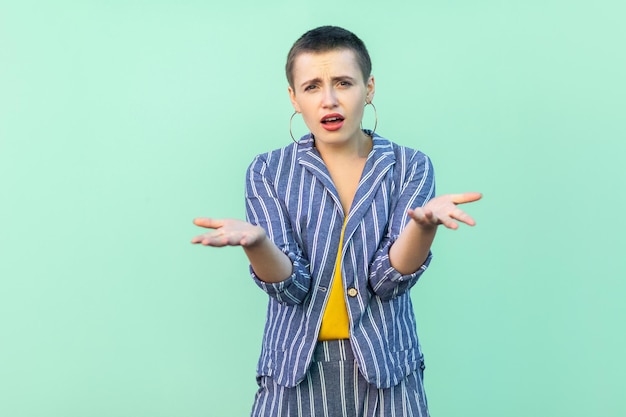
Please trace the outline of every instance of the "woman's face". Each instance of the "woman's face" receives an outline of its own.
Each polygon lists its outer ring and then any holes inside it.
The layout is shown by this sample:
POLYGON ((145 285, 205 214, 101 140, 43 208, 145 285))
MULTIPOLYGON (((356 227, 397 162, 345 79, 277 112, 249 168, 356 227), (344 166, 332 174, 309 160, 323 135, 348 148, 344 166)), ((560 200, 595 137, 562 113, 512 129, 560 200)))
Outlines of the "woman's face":
POLYGON ((316 144, 341 145, 355 143, 363 137, 360 127, 363 114, 364 105, 372 100, 374 95, 374 78, 370 77, 365 81, 353 51, 349 49, 339 49, 320 53, 302 53, 295 58, 293 69, 293 88, 289 87, 290 97, 295 110, 301 113, 307 126, 315 137, 316 144))

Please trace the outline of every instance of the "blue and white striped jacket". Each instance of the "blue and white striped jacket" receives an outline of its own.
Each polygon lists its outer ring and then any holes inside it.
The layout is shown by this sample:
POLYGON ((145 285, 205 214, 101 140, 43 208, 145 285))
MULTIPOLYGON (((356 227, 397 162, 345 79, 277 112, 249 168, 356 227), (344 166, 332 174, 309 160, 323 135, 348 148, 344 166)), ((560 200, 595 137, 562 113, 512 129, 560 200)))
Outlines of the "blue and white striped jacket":
MULTIPOLYGON (((270 297, 260 359, 257 368, 258 375, 269 375, 280 385, 292 387, 304 378, 311 361, 332 279, 344 217, 338 194, 327 170, 309 135, 302 138, 298 143, 257 156, 248 168, 246 183, 246 210, 248 222, 264 227, 270 239, 293 261, 293 274, 285 281, 273 284, 260 281, 251 268, 252 278, 270 297)), ((358 188, 348 215, 341 257, 341 267, 350 322, 350 341, 362 373, 369 382, 380 388, 392 387, 423 364, 409 290, 428 266, 431 254, 418 271, 409 275, 402 275, 391 266, 388 255, 389 249, 409 220, 406 210, 425 204, 435 193, 433 170, 429 158, 421 152, 397 145, 376 134, 358 188)))

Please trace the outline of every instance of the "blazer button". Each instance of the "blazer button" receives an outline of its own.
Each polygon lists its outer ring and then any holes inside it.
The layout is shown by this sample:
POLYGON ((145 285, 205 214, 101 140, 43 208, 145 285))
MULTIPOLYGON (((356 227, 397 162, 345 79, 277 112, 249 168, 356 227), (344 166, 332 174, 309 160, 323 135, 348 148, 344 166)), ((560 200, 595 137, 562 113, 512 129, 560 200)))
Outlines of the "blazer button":
POLYGON ((359 294, 358 293, 357 289, 353 288, 349 288, 347 292, 347 294, 351 297, 355 297, 359 294))

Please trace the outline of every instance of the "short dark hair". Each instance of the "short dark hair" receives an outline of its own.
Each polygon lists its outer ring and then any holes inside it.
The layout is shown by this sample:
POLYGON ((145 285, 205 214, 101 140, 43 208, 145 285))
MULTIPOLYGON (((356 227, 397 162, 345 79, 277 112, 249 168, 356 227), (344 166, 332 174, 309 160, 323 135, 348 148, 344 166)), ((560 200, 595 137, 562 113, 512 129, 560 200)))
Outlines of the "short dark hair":
POLYGON ((371 60, 365 45, 362 40, 353 33, 340 27, 334 26, 321 26, 306 32, 295 42, 288 53, 286 67, 286 74, 289 84, 293 89, 293 68, 296 57, 300 54, 309 52, 318 53, 341 49, 347 49, 352 50, 355 54, 365 82, 367 81, 371 74, 371 60))

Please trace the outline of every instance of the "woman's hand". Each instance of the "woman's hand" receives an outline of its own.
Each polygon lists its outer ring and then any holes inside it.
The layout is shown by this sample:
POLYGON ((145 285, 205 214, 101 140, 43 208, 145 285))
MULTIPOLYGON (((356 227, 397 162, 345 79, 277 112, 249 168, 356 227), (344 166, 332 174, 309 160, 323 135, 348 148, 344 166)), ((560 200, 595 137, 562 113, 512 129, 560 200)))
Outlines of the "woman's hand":
POLYGON ((235 246, 252 247, 263 240, 266 235, 265 231, 262 227, 253 225, 245 221, 234 219, 224 219, 196 218, 193 222, 195 225, 212 230, 192 238, 191 243, 217 247, 230 246, 235 246))
POLYGON ((195 218, 193 224, 212 230, 192 238, 191 243, 217 247, 230 246, 242 246, 255 273, 260 280, 274 283, 286 280, 292 273, 293 269, 292 260, 284 253, 268 238, 264 229, 241 220, 230 219, 195 218))
POLYGON ((472 192, 457 194, 449 194, 436 197, 432 199, 423 207, 413 209, 408 211, 409 216, 419 225, 425 228, 434 227, 441 224, 450 229, 457 229, 459 226, 456 221, 458 221, 474 227, 476 223, 473 218, 458 207, 457 205, 476 201, 482 197, 482 193, 472 192))

